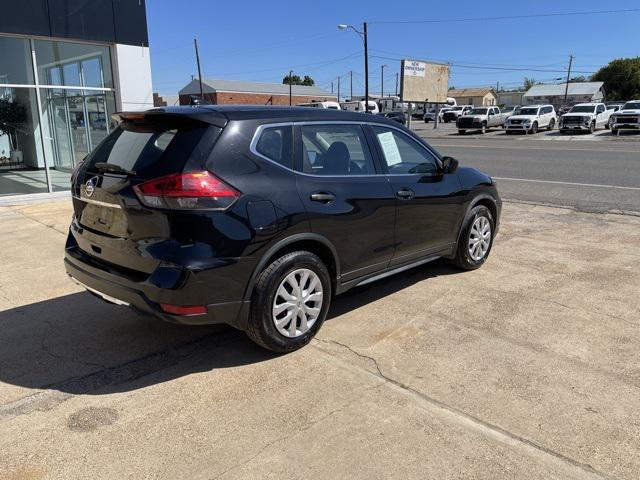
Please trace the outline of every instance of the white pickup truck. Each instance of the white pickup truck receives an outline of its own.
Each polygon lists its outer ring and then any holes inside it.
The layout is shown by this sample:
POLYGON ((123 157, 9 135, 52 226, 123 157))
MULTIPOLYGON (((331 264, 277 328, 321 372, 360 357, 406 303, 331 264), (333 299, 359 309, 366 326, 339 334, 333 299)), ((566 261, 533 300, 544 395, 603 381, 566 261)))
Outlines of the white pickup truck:
POLYGON ((559 129, 562 134, 574 131, 584 131, 592 133, 599 127, 609 128, 609 121, 614 109, 609 109, 602 103, 582 103, 575 105, 566 113, 561 116, 559 122, 559 129))
POLYGON ((619 110, 612 115, 610 123, 612 134, 619 135, 621 130, 640 130, 640 100, 634 100, 628 102, 619 110))
POLYGON ((499 107, 492 106, 490 107, 476 107, 471 110, 457 119, 456 124, 459 134, 461 135, 465 134, 467 130, 479 130, 484 134, 487 129, 494 127, 502 127, 508 115, 501 112, 499 107))

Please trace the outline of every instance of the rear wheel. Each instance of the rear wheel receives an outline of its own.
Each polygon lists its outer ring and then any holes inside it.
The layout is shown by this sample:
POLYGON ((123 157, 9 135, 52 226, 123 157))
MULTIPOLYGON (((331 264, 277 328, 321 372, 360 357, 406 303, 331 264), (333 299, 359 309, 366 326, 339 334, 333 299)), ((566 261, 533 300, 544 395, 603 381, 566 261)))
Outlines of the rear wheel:
POLYGON ((547 128, 548 131, 550 131, 554 129, 555 125, 555 119, 551 119, 547 128))
POLYGON ((273 262, 259 275, 252 296, 247 334, 255 342, 265 348, 278 353, 290 352, 305 346, 315 335, 325 320, 331 299, 331 282, 329 272, 321 259, 309 251, 296 251, 284 255, 273 262))
POLYGON ((482 204, 473 208, 469 214, 464 224, 458 243, 456 255, 453 260, 453 263, 460 268, 467 270, 471 270, 479 268, 486 260, 491 250, 495 228, 494 220, 489 209, 482 204))

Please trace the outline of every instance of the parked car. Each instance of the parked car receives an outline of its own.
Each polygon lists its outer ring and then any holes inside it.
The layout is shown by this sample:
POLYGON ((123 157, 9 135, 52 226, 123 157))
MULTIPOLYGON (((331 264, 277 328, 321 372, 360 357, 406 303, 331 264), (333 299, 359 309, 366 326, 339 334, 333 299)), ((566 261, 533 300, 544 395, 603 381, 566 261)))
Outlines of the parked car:
POLYGON ((607 109, 613 110, 613 114, 614 113, 620 110, 626 104, 622 103, 607 103, 605 105, 607 109))
POLYGON ((609 111, 603 103, 581 103, 573 106, 569 112, 561 116, 559 122, 559 129, 562 134, 572 131, 579 131, 593 133, 600 127, 609 128, 609 120, 614 110, 609 109, 609 111))
POLYGON ((477 269, 487 260, 499 224, 501 201, 492 178, 472 168, 459 167, 456 159, 444 157, 412 131, 382 116, 295 107, 231 106, 162 107, 144 112, 118 114, 122 123, 72 172, 73 215, 66 244, 64 263, 69 276, 96 296, 172 322, 187 324, 227 323, 246 332, 257 343, 275 352, 289 352, 306 345, 322 326, 333 296, 443 256, 463 269, 477 269))
POLYGON ((432 122, 430 121, 435 121, 436 117, 436 111, 434 110, 429 110, 424 113, 423 118, 424 122, 427 123, 432 122))
POLYGON ((459 134, 465 134, 467 130, 479 130, 484 134, 488 128, 502 126, 505 120, 505 115, 501 112, 499 107, 477 107, 458 117, 456 124, 459 134))
POLYGON ((447 111, 443 115, 443 120, 446 124, 452 121, 456 121, 458 117, 466 113, 474 108, 472 105, 464 105, 460 106, 456 106, 452 107, 447 111))
POLYGON ((556 113, 553 105, 532 105, 521 108, 518 114, 510 116, 505 120, 504 127, 507 134, 511 134, 517 131, 535 134, 541 128, 545 128, 552 131, 556 123, 556 113))
POLYGON ((399 123, 403 125, 407 124, 406 123, 406 117, 404 112, 398 111, 393 111, 389 112, 385 112, 376 114, 382 116, 383 116, 399 123))
POLYGON ((611 116, 611 132, 614 134, 619 135, 621 130, 640 130, 640 100, 633 100, 624 104, 622 108, 611 116))

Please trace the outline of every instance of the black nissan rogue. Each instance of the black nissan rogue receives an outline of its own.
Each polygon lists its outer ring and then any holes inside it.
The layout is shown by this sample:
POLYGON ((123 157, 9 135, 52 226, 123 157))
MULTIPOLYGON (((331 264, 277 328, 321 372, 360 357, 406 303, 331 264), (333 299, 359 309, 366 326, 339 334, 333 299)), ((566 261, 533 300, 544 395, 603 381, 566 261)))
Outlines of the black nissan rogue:
POLYGON ((476 269, 487 260, 497 228, 502 204, 492 178, 474 169, 459 167, 455 158, 443 157, 409 129, 382 117, 360 113, 296 107, 206 106, 162 108, 118 115, 119 124, 75 170, 71 179, 74 213, 66 245, 65 266, 71 278, 102 299, 182 324, 227 323, 246 332, 257 343, 276 352, 292 351, 308 343, 322 325, 334 295, 443 256, 462 269, 476 269))

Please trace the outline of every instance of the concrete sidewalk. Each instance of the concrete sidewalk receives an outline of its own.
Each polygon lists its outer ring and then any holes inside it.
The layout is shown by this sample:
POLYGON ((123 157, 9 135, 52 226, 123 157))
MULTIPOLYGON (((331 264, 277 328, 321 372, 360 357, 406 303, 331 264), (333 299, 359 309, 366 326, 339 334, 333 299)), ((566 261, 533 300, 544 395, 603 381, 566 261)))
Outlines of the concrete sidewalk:
POLYGON ((638 478, 640 463, 640 217, 575 213, 570 210, 505 203, 500 234, 488 263, 479 271, 462 273, 439 261, 352 291, 336 299, 317 340, 303 350, 284 356, 269 355, 232 329, 183 327, 159 323, 95 299, 67 280, 60 262, 71 208, 68 201, 0 208, 0 436, 0 479, 49 478, 346 478, 529 479, 638 478))

